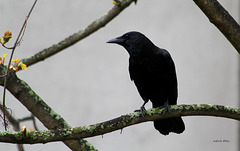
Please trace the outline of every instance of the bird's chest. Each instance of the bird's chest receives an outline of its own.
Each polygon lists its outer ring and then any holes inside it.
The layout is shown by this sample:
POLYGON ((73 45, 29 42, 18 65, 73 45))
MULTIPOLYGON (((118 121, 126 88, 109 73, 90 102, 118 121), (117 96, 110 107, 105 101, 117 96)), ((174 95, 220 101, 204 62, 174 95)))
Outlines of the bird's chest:
POLYGON ((165 63, 159 59, 154 58, 150 57, 151 58, 133 58, 129 59, 129 71, 134 81, 137 78, 143 78, 141 79, 146 80, 149 78, 159 78, 167 74, 168 70, 166 67, 165 63))
POLYGON ((129 70, 131 78, 135 83, 140 83, 146 86, 152 86, 150 85, 160 84, 166 80, 168 71, 165 67, 163 62, 161 60, 157 60, 154 58, 150 59, 132 59, 129 63, 129 70))
POLYGON ((162 66, 162 65, 157 63, 153 60, 149 61, 148 60, 146 61, 134 61, 129 64, 129 69, 131 80, 133 80, 140 94, 143 99, 150 99, 163 98, 163 96, 165 96, 167 88, 166 90, 166 88, 168 84, 169 78, 168 80, 167 72, 162 66))

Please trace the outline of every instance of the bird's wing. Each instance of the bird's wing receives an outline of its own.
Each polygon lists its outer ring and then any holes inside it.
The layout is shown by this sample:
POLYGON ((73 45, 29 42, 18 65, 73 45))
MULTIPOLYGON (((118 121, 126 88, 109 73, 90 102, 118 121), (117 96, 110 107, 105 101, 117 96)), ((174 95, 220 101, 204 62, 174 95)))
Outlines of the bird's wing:
POLYGON ((167 50, 163 49, 160 49, 158 56, 159 55, 164 56, 162 57, 165 61, 163 62, 165 62, 165 66, 167 69, 168 81, 167 79, 168 83, 169 87, 168 86, 169 90, 169 97, 168 99, 170 104, 176 104, 178 95, 178 88, 176 72, 175 65, 170 54, 169 54, 167 50))

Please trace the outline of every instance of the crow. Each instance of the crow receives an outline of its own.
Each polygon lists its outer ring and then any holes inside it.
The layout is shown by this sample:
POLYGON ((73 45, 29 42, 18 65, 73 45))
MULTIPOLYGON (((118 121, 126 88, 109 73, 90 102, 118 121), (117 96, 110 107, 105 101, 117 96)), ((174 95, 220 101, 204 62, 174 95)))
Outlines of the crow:
MULTIPOLYGON (((153 108, 164 108, 163 115, 169 110, 169 105, 173 105, 177 104, 178 91, 177 84, 177 78, 174 63, 168 51, 164 49, 159 48, 152 43, 146 36, 141 33, 136 31, 126 33, 119 37, 111 39, 106 43, 113 43, 118 44, 122 46, 126 49, 129 54, 129 68, 130 78, 135 84, 140 95, 144 102, 140 109, 143 117, 145 111, 146 113, 145 104, 150 100, 152 103, 153 108)), ((171 118, 158 120, 154 120, 154 128, 164 135, 168 135, 171 131, 172 132, 179 134, 185 130, 185 126, 183 121, 181 117, 171 118)))

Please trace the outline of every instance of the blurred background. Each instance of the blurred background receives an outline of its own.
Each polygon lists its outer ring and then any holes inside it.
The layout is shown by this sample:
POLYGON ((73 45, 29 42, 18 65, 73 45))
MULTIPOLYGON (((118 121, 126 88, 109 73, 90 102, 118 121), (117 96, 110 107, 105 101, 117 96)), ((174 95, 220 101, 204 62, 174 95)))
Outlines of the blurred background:
MULTIPOLYGON (((121 35, 126 32, 134 30, 142 32, 158 46, 166 49, 171 53, 176 65, 179 87, 179 93, 178 104, 214 104, 227 105, 233 107, 239 107, 239 55, 227 40, 192 1, 186 0, 160 0, 147 1, 139 0, 137 5, 132 4, 110 23, 100 30, 71 47, 44 61, 30 67, 28 71, 21 71, 17 73, 20 78, 26 81, 35 92, 51 107, 58 113, 73 127, 93 124, 112 119, 139 109, 143 102, 136 89, 134 83, 130 81, 128 70, 128 55, 125 49, 116 45, 105 44, 107 40, 121 35)), ((124 150, 135 150, 139 151, 152 150, 193 150, 197 151, 208 150, 228 150, 235 151, 239 150, 239 122, 230 119, 213 117, 188 116, 183 118, 186 126, 186 131, 182 135, 172 134, 166 136, 160 135, 154 128, 152 122, 143 123, 123 129, 122 135, 119 130, 108 134, 86 139, 101 151, 124 150), (228 142, 217 143, 213 140, 228 140, 228 142)), ((24 58, 29 57, 50 46, 57 43, 72 34, 84 28, 94 20, 100 17, 113 7, 112 0, 93 0, 89 1, 79 0, 64 0, 52 1, 42 0, 37 3, 28 22, 25 34, 20 46, 16 50, 14 57, 24 58)), ((29 0, 0 0, 0 35, 9 30, 13 32, 13 39, 7 44, 11 47, 33 2, 29 0)), ((7 107, 11 108, 14 117, 20 118, 30 115, 27 109, 7 92, 7 107)), ((24 145, 26 151, 43 151, 54 150, 63 151, 70 150, 61 142, 44 144, 24 145)), ((239 0, 218 0, 238 22, 240 6, 239 0)), ((0 150, 18 150, 15 144, 0 143, 0 150)), ((29 128, 33 128, 32 122, 25 122, 21 124, 29 128)), ((9 52, 3 48, 0 48, 0 56, 9 52)), ((46 129, 41 123, 37 121, 39 129, 46 129)), ((0 87, 0 97, 4 88, 0 87)), ((147 108, 151 108, 151 103, 147 103, 147 108)), ((0 129, 4 129, 1 124, 0 129)))

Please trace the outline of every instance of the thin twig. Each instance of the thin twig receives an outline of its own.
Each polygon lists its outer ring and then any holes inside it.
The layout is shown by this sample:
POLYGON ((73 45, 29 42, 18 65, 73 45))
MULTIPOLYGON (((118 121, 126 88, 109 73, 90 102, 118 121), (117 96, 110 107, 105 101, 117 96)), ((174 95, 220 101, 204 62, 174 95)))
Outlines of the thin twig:
POLYGON ((4 45, 2 45, 4 48, 9 49, 13 49, 13 47, 8 47, 4 45))
MULTIPOLYGON (((21 80, 19 80, 23 82, 15 82, 17 81, 11 79, 11 81, 9 80, 8 82, 9 86, 7 87, 10 92, 11 93, 25 106, 49 129, 70 128, 71 128, 65 120, 48 106, 46 103, 31 90, 36 97, 33 99, 27 92, 17 93, 21 90, 25 89, 26 90, 31 89, 26 83, 21 80), (17 84, 18 89, 17 87, 16 89, 15 84, 17 84), (38 103, 36 105, 36 98, 38 103), (19 86, 20 86, 21 84, 21 88, 19 86)), ((105 15, 91 24, 84 30, 80 31, 78 34, 74 34, 74 36, 71 36, 61 43, 61 41, 57 47, 58 51, 59 50, 59 46, 64 46, 60 48, 63 49, 70 46, 74 44, 75 43, 70 43, 70 45, 65 45, 63 44, 69 41, 67 40, 71 40, 70 38, 76 39, 79 33, 80 37, 76 42, 82 39, 96 31, 100 28, 104 26, 111 20, 115 17, 134 1, 135 0, 122 0, 120 6, 115 6, 105 15), (96 25, 96 27, 93 26, 96 25)), ((70 149, 75 150, 97 150, 94 146, 84 139, 77 139, 79 140, 64 141, 64 142, 70 149)), ((31 57, 27 60, 24 60, 28 62, 33 64, 31 57)), ((35 63, 42 60, 45 56, 39 59, 35 60, 34 64, 35 63)), ((48 52, 48 57, 54 54, 54 53, 49 54, 48 52)), ((22 61, 25 65, 30 65, 25 63, 27 62, 22 61)), ((11 70, 8 72, 11 73, 11 70)), ((15 73, 13 73, 14 77, 15 73)), ((2 84, 4 83, 2 80, 2 84)), ((0 80, 1 82, 1 77, 0 80)))
POLYGON ((38 130, 36 123, 35 117, 32 113, 31 116, 26 117, 19 119, 18 118, 18 122, 22 122, 31 120, 33 123, 34 129, 37 130, 38 130))
MULTIPOLYGON (((12 49, 12 50, 9 61, 7 69, 6 74, 4 81, 3 99, 3 108, 5 108, 6 108, 6 103, 5 99, 6 95, 7 77, 7 75, 8 75, 11 63, 11 61, 13 57, 14 52, 17 45, 22 38, 21 34, 22 35, 25 33, 22 31, 26 31, 24 29, 26 28, 26 24, 34 7, 37 1, 38 0, 35 0, 34 3, 31 8, 23 24, 23 26, 22 26, 17 38, 12 49)), ((6 119, 5 112, 6 114, 5 109, 3 111, 3 117, 5 130, 7 130, 6 119)))
MULTIPOLYGON (((5 113, 6 113, 5 116, 6 116, 8 120, 11 124, 12 125, 14 130, 16 131, 20 131, 20 125, 19 121, 12 116, 12 113, 8 112, 6 109, 5 107, 4 109, 2 104, 0 104, 0 111, 1 109, 3 113, 3 110, 6 110, 5 113)), ((23 145, 19 144, 17 144, 18 151, 24 151, 24 149, 23 145)))
POLYGON ((37 126, 35 117, 32 113, 32 118, 34 129, 38 131, 39 130, 37 126))
POLYGON ((91 23, 85 28, 71 35, 58 43, 51 46, 28 58, 22 59, 21 61, 29 67, 30 66, 34 64, 44 60, 52 56, 57 53, 58 53, 67 48, 71 46, 90 35, 106 25, 107 24, 119 14, 127 7, 133 2, 136 2, 136 0, 122 0, 119 5, 116 5, 101 17, 95 20, 91 23))

